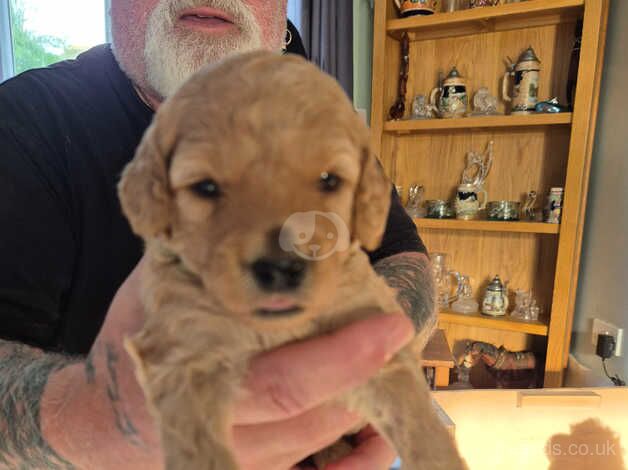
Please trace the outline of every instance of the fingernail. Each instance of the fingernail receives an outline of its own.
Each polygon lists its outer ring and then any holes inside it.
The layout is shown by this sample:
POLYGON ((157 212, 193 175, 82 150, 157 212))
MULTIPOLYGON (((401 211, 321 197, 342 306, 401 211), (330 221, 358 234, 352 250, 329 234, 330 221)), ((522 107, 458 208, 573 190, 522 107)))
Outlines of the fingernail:
POLYGON ((414 327, 410 319, 404 314, 390 314, 386 320, 388 324, 387 326, 382 325, 382 328, 388 330, 386 348, 386 360, 388 360, 414 337, 415 332, 414 327))

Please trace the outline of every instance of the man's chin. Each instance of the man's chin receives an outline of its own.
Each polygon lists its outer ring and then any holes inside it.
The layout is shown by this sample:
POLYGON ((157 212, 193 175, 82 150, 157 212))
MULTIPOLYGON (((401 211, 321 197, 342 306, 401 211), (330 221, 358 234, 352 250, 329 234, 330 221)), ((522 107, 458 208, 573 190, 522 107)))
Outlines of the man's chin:
POLYGON ((237 38, 232 34, 224 33, 220 35, 195 30, 186 32, 186 37, 193 40, 180 43, 159 42, 158 44, 147 45, 146 54, 147 81, 150 87, 164 98, 171 95, 190 77, 206 65, 220 61, 232 54, 254 49, 256 45, 250 44, 237 44, 237 38), (187 46, 186 42, 192 43, 187 46))

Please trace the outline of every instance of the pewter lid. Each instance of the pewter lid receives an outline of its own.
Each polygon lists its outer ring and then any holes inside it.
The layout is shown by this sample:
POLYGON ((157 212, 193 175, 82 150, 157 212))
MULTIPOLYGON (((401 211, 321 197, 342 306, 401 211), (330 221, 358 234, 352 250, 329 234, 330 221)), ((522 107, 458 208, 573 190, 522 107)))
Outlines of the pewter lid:
POLYGON ((456 67, 457 66, 454 66, 446 78, 448 79, 455 78, 462 78, 462 77, 456 67))
POLYGON ((519 58, 518 62, 528 62, 530 61, 541 62, 539 58, 536 56, 535 52, 532 47, 533 46, 528 46, 530 47, 523 52, 522 52, 519 58))
POLYGON ((504 290, 504 287, 498 275, 497 274, 488 286, 487 289, 493 291, 500 291, 500 292, 504 290))

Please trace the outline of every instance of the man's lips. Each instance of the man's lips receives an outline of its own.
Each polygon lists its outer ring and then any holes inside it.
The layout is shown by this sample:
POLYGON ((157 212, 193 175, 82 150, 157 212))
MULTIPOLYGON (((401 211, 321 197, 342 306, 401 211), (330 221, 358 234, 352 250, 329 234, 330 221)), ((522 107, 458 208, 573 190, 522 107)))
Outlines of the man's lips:
POLYGON ((179 21, 185 25, 197 29, 215 29, 230 28, 234 26, 234 19, 224 11, 210 8, 195 8, 185 10, 179 14, 179 21))

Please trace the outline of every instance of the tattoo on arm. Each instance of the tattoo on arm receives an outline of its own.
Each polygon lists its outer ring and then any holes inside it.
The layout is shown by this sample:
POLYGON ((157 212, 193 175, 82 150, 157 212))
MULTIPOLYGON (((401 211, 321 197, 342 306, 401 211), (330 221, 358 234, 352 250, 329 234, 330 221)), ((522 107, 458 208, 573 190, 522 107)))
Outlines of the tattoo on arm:
POLYGON ((0 469, 28 469, 69 470, 74 469, 73 465, 55 453, 42 436, 40 424, 40 411, 41 399, 50 374, 74 362, 71 358, 54 354, 47 354, 24 345, 7 342, 0 340, 0 469))
POLYGON ((119 359, 117 353, 113 344, 107 343, 105 346, 105 350, 107 374, 107 382, 106 387, 107 395, 111 404, 116 427, 121 434, 132 444, 138 446, 142 445, 137 429, 124 409, 120 396, 116 366, 119 359))
POLYGON ((426 255, 418 253, 401 253, 378 261, 374 266, 375 271, 384 277, 389 285, 398 291, 397 300, 408 315, 413 321, 418 332, 431 331, 434 327, 437 320, 435 310, 435 287, 430 262, 426 255))
POLYGON ((85 365, 85 371, 86 379, 87 383, 91 385, 95 383, 95 375, 94 356, 94 352, 92 349, 86 358, 85 365))

